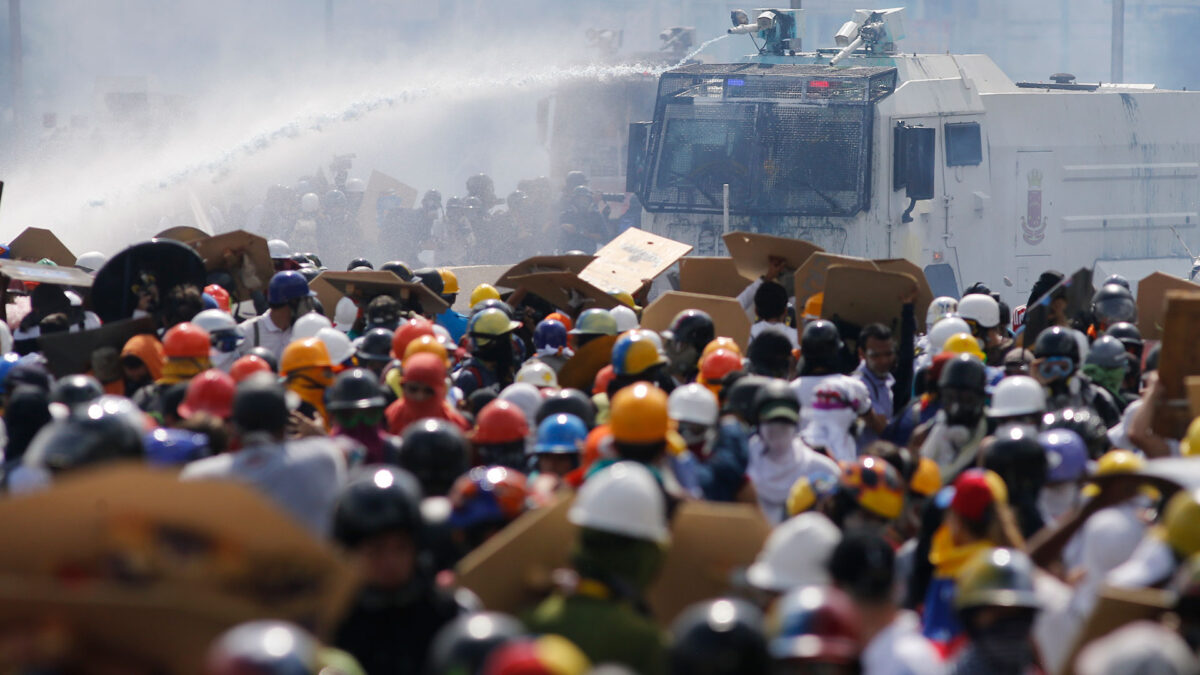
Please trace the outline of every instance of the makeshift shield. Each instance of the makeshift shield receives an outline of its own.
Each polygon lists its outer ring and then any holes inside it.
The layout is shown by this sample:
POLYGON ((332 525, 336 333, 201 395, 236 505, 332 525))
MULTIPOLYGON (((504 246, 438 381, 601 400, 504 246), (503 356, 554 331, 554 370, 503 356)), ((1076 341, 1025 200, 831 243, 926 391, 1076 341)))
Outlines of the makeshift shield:
POLYGON ((661 332, 667 330, 676 315, 685 309, 698 309, 707 312, 713 319, 716 335, 731 337, 745 352, 749 343, 751 322, 745 310, 737 300, 731 298, 675 291, 671 291, 660 296, 643 311, 641 325, 645 328, 661 332))
POLYGON ((509 277, 506 282, 514 285, 517 290, 509 300, 510 304, 517 305, 524 293, 530 293, 543 299, 551 305, 570 314, 575 314, 584 309, 596 308, 611 309, 621 303, 617 299, 571 272, 543 272, 528 275, 509 277))
POLYGON ((631 228, 622 233, 599 250, 594 260, 579 274, 579 278, 606 292, 624 291, 636 295, 657 276, 666 270, 680 258, 692 250, 692 246, 636 228, 631 228))
POLYGON ((530 257, 512 266, 495 280, 495 286, 515 289, 512 279, 517 277, 547 272, 569 272, 577 275, 594 260, 596 256, 586 255, 546 255, 530 257))
POLYGON ((1154 272, 1138 282, 1137 297, 1138 328, 1144 340, 1156 340, 1162 338, 1166 306, 1166 295, 1169 290, 1190 291, 1200 291, 1200 285, 1187 280, 1160 272, 1154 272))
POLYGON ((98 349, 111 346, 120 352, 129 339, 140 334, 150 334, 155 332, 155 323, 149 316, 137 319, 125 319, 107 323, 96 329, 74 332, 62 332, 42 335, 37 338, 37 348, 46 357, 50 371, 56 377, 62 377, 73 374, 88 373, 92 368, 92 355, 98 349))
POLYGON ((274 273, 273 261, 270 257, 267 239, 242 230, 238 230, 214 236, 191 241, 190 244, 203 259, 208 272, 225 271, 233 277, 238 287, 239 301, 250 300, 252 292, 265 292, 274 273))
POLYGON ((1200 375, 1200 351, 1196 347, 1196 336, 1200 334, 1200 292, 1173 290, 1166 293, 1165 323, 1162 336, 1162 344, 1158 372, 1163 394, 1154 410, 1153 431, 1161 437, 1178 439, 1184 436, 1191 419, 1185 380, 1189 376, 1200 375))
POLYGON ((765 274, 769 268, 769 259, 773 257, 784 259, 786 268, 796 272, 813 254, 824 251, 821 247, 806 241, 772 235, 739 231, 723 234, 723 241, 730 255, 734 260, 739 274, 748 279, 755 279, 765 274))
POLYGON ((602 368, 610 363, 611 359, 612 348, 616 340, 616 336, 602 336, 591 341, 578 350, 563 366, 558 375, 558 382, 561 387, 578 389, 585 392, 591 392, 596 376, 602 368))
MULTIPOLYGON (((390 271, 382 270, 360 270, 343 272, 325 271, 316 280, 324 280, 340 293, 353 299, 359 307, 366 308, 371 299, 380 295, 389 295, 397 299, 402 307, 409 308, 416 306, 420 308, 420 313, 429 317, 438 316, 450 306, 431 290, 422 284, 404 281, 390 271)), ((333 307, 326 306, 326 312, 333 312, 333 307)))
POLYGON ((881 270, 887 272, 896 272, 906 274, 915 280, 917 287, 917 293, 914 303, 914 313, 918 320, 923 320, 934 297, 931 286, 922 269, 917 265, 906 259, 898 258, 896 259, 881 259, 871 261, 881 270))
POLYGON ((69 267, 75 265, 76 257, 54 233, 46 228, 28 227, 11 241, 8 246, 10 257, 15 260, 36 262, 44 258, 53 261, 57 266, 69 267))
POLYGON ((874 263, 865 259, 822 252, 816 252, 807 259, 796 271, 794 277, 794 290, 795 304, 798 313, 804 306, 809 296, 827 291, 826 280, 828 269, 834 265, 838 265, 866 270, 879 270, 874 263))
POLYGON ((213 236, 198 227, 184 225, 168 228, 154 236, 158 239, 168 239, 185 243, 206 239, 213 236))
POLYGON ((726 297, 736 297, 752 282, 739 273, 736 261, 729 257, 686 257, 679 260, 679 291, 726 297))
POLYGON ((889 327, 897 335, 900 331, 900 323, 903 307, 902 297, 918 292, 918 284, 909 274, 838 265, 832 265, 827 270, 821 317, 851 324, 861 328, 871 323, 881 323, 889 327))
POLYGON ((152 240, 131 246, 116 254, 97 272, 93 284, 92 304, 95 312, 105 323, 131 317, 138 304, 137 288, 152 286, 157 289, 158 301, 162 302, 171 288, 189 283, 200 289, 205 285, 206 275, 204 262, 194 250, 185 244, 169 240, 152 240))

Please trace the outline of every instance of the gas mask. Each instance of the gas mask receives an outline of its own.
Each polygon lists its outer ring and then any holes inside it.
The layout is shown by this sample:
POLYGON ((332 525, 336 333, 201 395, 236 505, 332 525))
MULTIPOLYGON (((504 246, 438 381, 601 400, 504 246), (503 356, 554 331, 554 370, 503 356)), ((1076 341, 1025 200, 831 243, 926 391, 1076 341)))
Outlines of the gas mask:
POLYGON ((941 390, 940 395, 947 422, 953 426, 972 427, 978 423, 983 413, 984 397, 981 392, 951 387, 946 387, 941 390))

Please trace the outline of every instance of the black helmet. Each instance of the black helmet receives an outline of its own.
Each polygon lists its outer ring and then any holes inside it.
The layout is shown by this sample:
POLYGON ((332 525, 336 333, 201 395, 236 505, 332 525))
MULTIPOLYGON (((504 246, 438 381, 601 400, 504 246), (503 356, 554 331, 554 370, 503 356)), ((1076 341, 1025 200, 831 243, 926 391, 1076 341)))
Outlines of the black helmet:
POLYGON ((943 367, 938 383, 939 390, 950 388, 979 392, 984 392, 987 382, 987 374, 986 367, 976 358, 968 354, 960 354, 949 360, 943 367))
POLYGON ((557 391, 542 401, 537 410, 536 421, 539 425, 545 419, 551 416, 562 413, 574 415, 584 422, 588 429, 594 428, 595 420, 595 408, 590 398, 583 392, 577 389, 565 388, 557 391))
POLYGON ((1107 432, 1107 428, 1101 417, 1096 413, 1087 408, 1064 408, 1046 414, 1043 419, 1043 426, 1045 430, 1058 429, 1069 429, 1079 435, 1087 447, 1090 459, 1097 459, 1110 450, 1112 446, 1107 432))
POLYGON ((409 425, 403 434, 399 465, 412 472, 419 480, 426 494, 432 496, 443 496, 447 494, 454 481, 469 468, 467 441, 458 427, 448 421, 437 419, 424 419, 409 425))
POLYGON ((129 399, 117 396, 102 396, 63 420, 52 423, 42 428, 31 442, 25 454, 25 461, 56 473, 68 471, 85 466, 116 460, 140 458, 144 455, 142 413, 129 399))
POLYGON ((829 368, 834 368, 838 365, 842 341, 836 326, 832 322, 825 320, 814 320, 805 325, 800 338, 801 354, 808 368, 817 365, 829 368))
POLYGON ((770 661, 763 629, 763 614, 757 607, 743 600, 725 598, 699 602, 686 609, 673 623, 671 629, 672 642, 669 652, 669 672, 675 674, 702 675, 722 675, 763 674, 768 672, 770 661))
POLYGON ((413 277, 413 273, 410 267, 405 263, 401 261, 389 261, 380 266, 380 270, 390 271, 398 276, 406 282, 411 281, 413 277))
POLYGON ((676 315, 664 337, 678 344, 691 346, 699 354, 715 336, 715 328, 711 316, 702 310, 688 309, 682 311, 676 315))
POLYGON ((1103 285, 1108 285, 1113 284, 1121 286, 1128 290, 1132 291, 1131 285, 1128 279, 1119 274, 1113 274, 1106 278, 1103 285))
POLYGON ((391 360, 391 347, 394 331, 381 327, 377 327, 370 330, 363 336, 356 350, 356 356, 359 361, 367 361, 386 362, 391 360))
POLYGON ((1079 361, 1079 346, 1073 330, 1057 326, 1053 326, 1043 330, 1037 337, 1033 349, 1035 357, 1042 358, 1059 356, 1070 358, 1076 365, 1079 361))
POLYGON ((1128 369, 1130 362, 1130 356, 1121 342, 1116 338, 1109 335, 1104 335, 1095 340, 1090 349, 1086 358, 1086 363, 1109 369, 1119 368, 1128 369))
POLYGON ((588 184, 588 180, 584 172, 577 170, 567 172, 564 183, 566 191, 579 186, 585 186, 588 184))
POLYGON ((796 394, 785 380, 772 379, 759 389, 755 396, 753 408, 754 412, 754 423, 778 419, 797 423, 799 418, 800 403, 796 394))
POLYGON ((494 189, 494 184, 492 179, 486 174, 481 173, 469 177, 466 183, 466 187, 469 194, 474 195, 493 193, 494 189))
POLYGON ((1036 498, 1045 482, 1048 469, 1046 454, 1038 439, 1038 431, 1034 427, 1026 425, 1009 424, 1001 427, 996 431, 993 442, 985 448, 984 467, 998 474, 1008 487, 1010 496, 1015 501, 1015 497, 1020 494, 1036 498))
POLYGON ((428 267, 414 270, 413 274, 421 284, 425 286, 435 294, 440 296, 443 292, 444 286, 442 278, 440 274, 435 268, 428 267))
POLYGON ((247 354, 256 356, 264 360, 268 365, 273 373, 278 373, 278 359, 273 351, 265 347, 258 346, 251 349, 247 354))
POLYGON ((1127 351, 1140 357, 1144 346, 1144 341, 1140 331, 1135 324, 1127 322, 1118 322, 1109 326, 1104 334, 1116 338, 1123 344, 1127 351))
POLYGON ((750 424, 755 424, 757 419, 755 415, 757 395, 762 388, 772 380, 764 376, 752 375, 747 375, 737 380, 726 392, 724 411, 735 414, 750 424))
POLYGON ((1132 294, 1128 287, 1113 283, 1108 283, 1097 290, 1092 299, 1092 311, 1096 318, 1107 324, 1119 322, 1131 322, 1137 319, 1136 303, 1132 294))
POLYGON ((515 617, 497 612, 477 612, 460 616, 442 628, 435 637, 431 646, 427 668, 427 673, 480 673, 489 654, 498 647, 525 634, 525 628, 515 617))
POLYGON ((211 675, 293 675, 317 672, 320 668, 320 646, 316 639, 300 627, 287 622, 275 620, 255 620, 235 626, 219 636, 209 649, 203 671, 211 675))
POLYGON ((340 373, 326 392, 327 410, 334 411, 381 408, 387 405, 375 373, 362 368, 354 368, 340 373))
POLYGON ((60 379, 52 386, 49 401, 65 405, 69 408, 74 408, 79 405, 88 403, 101 397, 104 393, 103 387, 93 376, 76 374, 60 379))
POLYGON ((318 277, 321 273, 320 269, 312 265, 301 265, 297 270, 298 273, 302 275, 307 283, 310 283, 318 277))
POLYGON ((747 352, 750 372, 771 377, 786 377, 791 364, 792 346, 791 340, 782 329, 774 326, 768 326, 763 330, 750 342, 747 352))
POLYGON ((333 537, 344 546, 352 548, 375 535, 391 531, 401 531, 419 534, 423 528, 421 509, 422 494, 420 485, 416 478, 406 470, 390 466, 376 465, 364 467, 359 475, 348 483, 339 496, 333 516, 333 537))
POLYGON ((356 258, 349 263, 347 270, 352 270, 356 268, 363 267, 374 270, 374 267, 370 261, 364 258, 356 258))
POLYGON ((879 533, 860 529, 847 532, 833 550, 829 557, 827 567, 834 585, 856 600, 872 603, 890 600, 893 592, 895 554, 893 548, 879 533))
POLYGON ((286 426, 289 416, 285 390, 276 377, 264 372, 254 374, 241 382, 238 386, 233 400, 233 421, 242 432, 264 431, 272 433, 281 433, 286 426))

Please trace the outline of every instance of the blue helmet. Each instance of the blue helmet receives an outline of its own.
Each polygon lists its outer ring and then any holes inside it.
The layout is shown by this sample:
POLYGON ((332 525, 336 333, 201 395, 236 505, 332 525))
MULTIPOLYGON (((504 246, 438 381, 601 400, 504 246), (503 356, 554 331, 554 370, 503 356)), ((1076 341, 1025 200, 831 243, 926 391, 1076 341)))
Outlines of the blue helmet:
POLYGON ((5 393, 5 381, 9 372, 19 361, 20 355, 14 352, 9 352, 0 357, 0 393, 5 393))
POLYGON ((147 463, 160 466, 178 466, 208 456, 209 450, 208 437, 204 434, 178 429, 159 428, 145 434, 143 439, 147 463))
POLYGON ((1054 483, 1077 480, 1083 477, 1087 469, 1088 451, 1084 441, 1076 432, 1069 429, 1052 429, 1040 433, 1038 439, 1046 455, 1048 469, 1047 482, 1054 483))
POLYGON ((314 292, 309 289, 308 283, 304 276, 296 271, 289 270, 276 273, 270 280, 268 288, 268 304, 275 306, 283 305, 302 298, 315 296, 314 292))
POLYGON ((535 347, 539 350, 550 348, 566 348, 568 341, 568 336, 566 328, 561 322, 553 319, 546 319, 538 323, 534 332, 534 341, 535 347))
POLYGON ((579 453, 588 435, 587 425, 577 416, 566 413, 559 413, 546 418, 538 425, 537 440, 534 450, 534 454, 575 454, 579 453))

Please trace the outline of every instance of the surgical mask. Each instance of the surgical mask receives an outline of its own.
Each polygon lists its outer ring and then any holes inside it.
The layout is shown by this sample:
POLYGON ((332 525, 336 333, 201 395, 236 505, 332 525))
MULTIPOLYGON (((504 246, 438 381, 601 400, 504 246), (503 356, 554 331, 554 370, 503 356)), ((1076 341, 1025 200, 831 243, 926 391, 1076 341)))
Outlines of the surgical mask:
POLYGON ((797 426, 790 422, 768 421, 759 425, 759 434, 768 450, 776 453, 791 449, 796 433, 797 426))
POLYGON ((700 424, 681 422, 678 427, 678 433, 683 439, 688 449, 694 452, 700 451, 706 446, 713 435, 713 431, 711 427, 700 424))
POLYGON ((1038 508, 1049 521, 1057 520, 1077 506, 1079 502, 1079 490, 1075 483, 1068 482, 1043 487, 1038 496, 1038 508))

